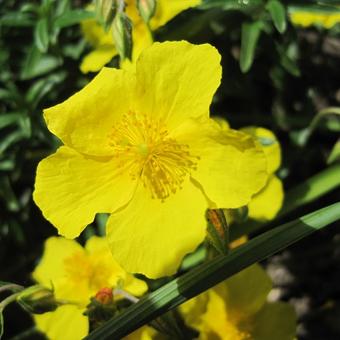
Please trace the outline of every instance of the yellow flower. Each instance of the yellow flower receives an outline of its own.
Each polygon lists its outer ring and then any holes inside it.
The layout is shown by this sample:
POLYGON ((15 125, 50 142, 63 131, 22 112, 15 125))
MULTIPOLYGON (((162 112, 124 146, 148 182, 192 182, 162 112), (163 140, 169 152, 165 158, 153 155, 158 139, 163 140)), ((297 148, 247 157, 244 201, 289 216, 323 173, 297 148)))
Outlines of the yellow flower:
POLYGON ((299 10, 295 10, 290 12, 290 19, 294 25, 298 25, 304 27, 308 27, 314 25, 318 25, 323 27, 327 29, 331 28, 340 22, 340 13, 336 13, 328 12, 320 10, 316 11, 311 11, 299 10))
POLYGON ((129 272, 142 273, 152 278, 174 274, 184 255, 194 250, 204 239, 206 232, 205 212, 207 208, 235 208, 248 204, 253 194, 263 187, 267 179, 266 162, 263 153, 251 136, 231 129, 223 133, 209 117, 209 106, 220 81, 221 75, 220 56, 215 48, 207 44, 196 46, 183 41, 177 42, 155 43, 142 53, 136 64, 136 72, 105 68, 82 90, 62 103, 44 111, 45 117, 49 130, 58 136, 65 145, 59 148, 56 153, 41 161, 37 170, 34 199, 46 218, 58 228, 59 233, 69 238, 77 237, 82 230, 93 221, 96 213, 112 213, 107 223, 107 235, 114 258, 129 272))
POLYGON ((258 265, 254 265, 237 274, 215 287, 182 305, 180 310, 187 324, 199 332, 199 339, 204 340, 216 339, 227 340, 246 340, 250 339, 263 340, 291 340, 295 338, 296 326, 296 317, 293 307, 286 303, 279 302, 271 303, 266 302, 267 296, 271 288, 271 281, 263 269, 258 265))
POLYGON ((269 177, 266 186, 258 193, 254 196, 248 205, 248 216, 256 220, 263 221, 268 221, 274 218, 282 207, 284 196, 284 192, 282 182, 275 174, 281 164, 281 150, 280 145, 275 135, 270 130, 260 127, 250 127, 246 128, 243 128, 242 131, 249 134, 259 141, 267 160, 267 170, 269 177))
POLYGON ((87 316, 83 315, 87 305, 90 303, 90 298, 95 296, 97 292, 106 287, 115 288, 118 284, 123 285, 123 289, 134 295, 139 296, 146 292, 147 287, 145 282, 137 279, 123 270, 113 259, 108 247, 105 239, 97 237, 93 237, 88 240, 84 248, 75 241, 66 239, 59 237, 52 237, 46 240, 43 256, 40 262, 33 272, 33 278, 39 283, 54 290, 57 300, 72 303, 60 306, 54 311, 39 315, 35 315, 34 318, 38 329, 47 335, 50 340, 76 340, 81 339, 87 335, 89 330, 89 322, 87 316))
MULTIPOLYGON (((114 44, 111 31, 105 32, 102 26, 94 19, 82 21, 82 30, 85 38, 95 49, 83 58, 80 68, 83 73, 93 72, 97 72, 113 58, 117 53, 114 44)), ((147 26, 142 19, 139 14, 134 0, 127 0, 126 12, 133 24, 133 54, 132 58, 135 62, 143 49, 151 45, 153 41, 152 36, 147 26)), ((181 12, 189 8, 199 4, 202 0, 158 0, 155 14, 150 21, 150 29, 155 30, 165 24, 181 12)))

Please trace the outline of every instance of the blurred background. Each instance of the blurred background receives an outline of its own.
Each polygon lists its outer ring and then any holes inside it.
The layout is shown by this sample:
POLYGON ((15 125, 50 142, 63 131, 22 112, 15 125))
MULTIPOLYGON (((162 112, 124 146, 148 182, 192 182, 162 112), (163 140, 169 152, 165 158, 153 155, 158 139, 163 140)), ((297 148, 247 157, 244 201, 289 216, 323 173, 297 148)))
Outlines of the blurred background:
MULTIPOLYGON (((283 1, 279 10, 271 10, 268 1, 256 0, 239 1, 205 0, 199 8, 184 11, 155 33, 155 40, 187 40, 194 43, 208 42, 216 47, 222 55, 223 76, 222 83, 215 97, 211 110, 213 114, 227 119, 233 128, 255 125, 268 128, 276 134, 282 146, 283 161, 279 174, 287 191, 338 161, 340 152, 339 132, 340 122, 336 114, 321 111, 327 108, 340 106, 340 27, 340 13, 335 1, 325 1, 321 4, 311 1, 283 1), (291 23, 292 12, 307 11, 313 14, 324 13, 339 17, 332 25, 323 23, 305 24, 291 23), (314 120, 320 111, 324 113, 320 119, 314 120), (306 131, 314 119, 313 129, 306 131)), ((32 282, 31 273, 41 254, 44 239, 58 233, 42 216, 32 199, 36 166, 41 159, 50 154, 58 147, 59 142, 47 129, 42 117, 42 109, 59 103, 84 86, 95 74, 82 74, 79 67, 82 57, 92 49, 83 37, 79 23, 90 16, 85 10, 88 1, 52 0, 21 1, 1 0, 0 5, 0 280, 29 286, 32 282)), ((333 225, 267 260, 264 264, 275 284, 270 299, 288 301, 295 306, 298 316, 298 339, 340 340, 340 229, 333 225)), ((5 339, 39 339, 37 334, 21 333, 33 327, 30 316, 13 304, 5 310, 5 339)), ((338 188, 276 221, 276 225, 339 200, 340 196, 338 188)), ((102 232, 104 223, 100 216, 92 228, 87 228, 79 240, 83 243, 91 234, 102 232)), ((110 63, 117 66, 117 57, 110 63)))

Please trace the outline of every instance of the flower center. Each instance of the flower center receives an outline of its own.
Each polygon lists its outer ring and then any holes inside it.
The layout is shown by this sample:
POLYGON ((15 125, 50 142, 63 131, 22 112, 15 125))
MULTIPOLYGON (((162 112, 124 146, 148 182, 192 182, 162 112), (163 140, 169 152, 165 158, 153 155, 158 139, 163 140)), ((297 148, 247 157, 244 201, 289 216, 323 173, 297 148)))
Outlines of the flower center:
POLYGON ((129 165, 130 174, 132 179, 140 178, 145 188, 150 190, 152 198, 157 198, 163 200, 180 188, 186 176, 196 169, 199 158, 190 154, 188 145, 178 143, 175 139, 170 138, 164 121, 153 119, 145 115, 130 112, 123 116, 122 120, 115 125, 109 137, 111 146, 115 149, 115 156, 118 160, 120 166, 124 166, 129 165))

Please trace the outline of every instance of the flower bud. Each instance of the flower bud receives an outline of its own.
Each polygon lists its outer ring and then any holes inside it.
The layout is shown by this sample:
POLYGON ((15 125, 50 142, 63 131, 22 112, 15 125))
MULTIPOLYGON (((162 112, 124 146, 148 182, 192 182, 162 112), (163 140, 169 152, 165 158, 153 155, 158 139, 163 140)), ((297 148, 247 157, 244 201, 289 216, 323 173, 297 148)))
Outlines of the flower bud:
POLYGON ((104 24, 104 25, 106 31, 111 25, 116 14, 117 10, 117 1, 115 0, 96 0, 95 3, 96 13, 98 20, 104 24))
POLYGON ((148 23, 150 19, 154 16, 156 8, 156 0, 137 0, 137 7, 140 14, 145 23, 148 23))
POLYGON ((228 253, 229 235, 229 229, 222 209, 210 209, 207 211, 208 229, 207 227, 208 235, 208 239, 210 242, 219 253, 224 254, 228 253))
POLYGON ((132 53, 132 25, 131 21, 124 12, 118 12, 115 17, 113 21, 112 28, 113 37, 115 44, 115 46, 119 54, 122 61, 125 59, 131 59, 132 53))
POLYGON ((95 299, 99 302, 104 305, 112 304, 113 302, 113 295, 112 288, 105 287, 101 289, 100 289, 95 296, 95 299))
POLYGON ((52 290, 47 288, 40 285, 34 285, 23 290, 17 297, 17 301, 24 309, 30 313, 39 314, 48 312, 53 311, 59 306, 55 298, 54 294, 52 290))

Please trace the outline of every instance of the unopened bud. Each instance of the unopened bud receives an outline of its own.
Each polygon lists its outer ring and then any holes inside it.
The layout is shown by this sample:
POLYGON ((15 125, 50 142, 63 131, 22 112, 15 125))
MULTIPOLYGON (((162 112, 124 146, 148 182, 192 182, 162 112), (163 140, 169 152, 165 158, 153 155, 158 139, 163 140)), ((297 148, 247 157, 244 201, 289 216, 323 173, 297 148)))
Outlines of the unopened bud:
POLYGON ((112 304, 113 302, 113 293, 112 288, 108 288, 106 287, 101 289, 100 289, 95 296, 95 299, 99 302, 104 305, 112 304))
POLYGON ((145 23, 148 23, 153 16, 154 16, 156 9, 156 0, 137 0, 137 7, 140 14, 145 23))
POLYGON ((222 209, 210 209, 207 211, 208 229, 207 227, 208 235, 208 239, 210 242, 219 253, 224 254, 228 253, 229 235, 229 229, 222 209))
POLYGON ((117 308, 114 302, 113 297, 113 293, 112 288, 105 288, 107 287, 101 289, 96 293, 95 297, 90 298, 90 302, 87 306, 86 310, 83 314, 88 316, 91 323, 91 327, 96 328, 114 316, 117 312, 117 308))
POLYGON ((99 22, 101 22, 104 24, 105 30, 109 30, 108 29, 112 24, 112 23, 117 11, 117 0, 96 0, 95 3, 96 14, 99 22))
POLYGON ((30 313, 39 314, 48 312, 53 311, 59 306, 55 298, 54 294, 52 290, 47 288, 40 285, 35 285, 25 289, 19 294, 17 298, 17 302, 26 310, 30 313))
POLYGON ((124 12, 118 12, 115 17, 113 21, 112 28, 113 37, 115 44, 115 46, 120 56, 121 60, 127 59, 131 60, 132 52, 132 25, 131 21, 124 12))

